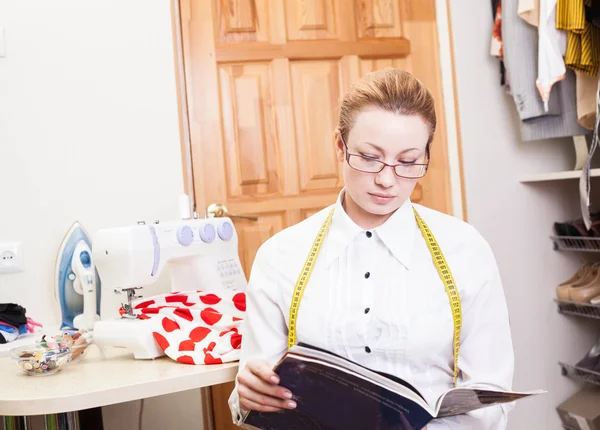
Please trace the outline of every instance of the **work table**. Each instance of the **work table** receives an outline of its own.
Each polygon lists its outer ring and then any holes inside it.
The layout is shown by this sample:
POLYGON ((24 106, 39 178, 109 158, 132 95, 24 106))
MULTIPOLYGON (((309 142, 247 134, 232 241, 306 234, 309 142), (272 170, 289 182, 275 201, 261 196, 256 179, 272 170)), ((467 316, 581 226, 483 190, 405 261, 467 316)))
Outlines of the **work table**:
POLYGON ((28 376, 21 372, 13 360, 9 358, 0 358, 0 416, 19 416, 52 414, 74 411, 113 404, 225 383, 234 380, 238 366, 238 362, 215 365, 189 365, 177 363, 167 356, 152 360, 135 360, 127 350, 116 348, 108 348, 106 358, 102 357, 99 350, 95 345, 91 345, 79 362, 72 363, 65 366, 57 374, 45 376, 28 376))

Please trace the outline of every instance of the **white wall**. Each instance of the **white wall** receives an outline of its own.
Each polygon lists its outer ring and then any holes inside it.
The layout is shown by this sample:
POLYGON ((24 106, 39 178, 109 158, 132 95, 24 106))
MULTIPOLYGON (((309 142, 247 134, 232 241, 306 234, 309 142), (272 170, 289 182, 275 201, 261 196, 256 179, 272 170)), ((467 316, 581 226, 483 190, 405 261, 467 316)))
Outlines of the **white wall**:
MULTIPOLYGON (((61 315, 53 294, 53 274, 57 249, 63 236, 74 221, 79 220, 91 234, 101 228, 132 224, 139 220, 173 219, 178 216, 177 201, 183 186, 169 0, 142 0, 90 2, 70 1, 0 1, 0 26, 5 28, 8 56, 0 60, 0 241, 22 241, 25 259, 25 273, 0 276, 0 302, 16 302, 27 308, 28 316, 45 324, 57 324, 61 315)), ((137 418, 136 405, 119 405, 108 409, 105 419, 110 429, 133 428, 137 418)), ((187 427, 190 419, 198 423, 199 403, 193 399, 189 414, 174 414, 174 427, 187 427)), ((153 402, 144 429, 163 428, 153 417, 161 407, 153 402)), ((166 409, 176 411, 182 399, 162 402, 166 409)))
MULTIPOLYGON (((14 301, 27 307, 29 316, 49 325, 58 321, 59 310, 52 293, 55 255, 61 239, 73 221, 80 220, 91 233, 98 228, 177 217, 177 196, 183 191, 169 5, 168 0, 89 3, 32 1, 25 3, 0 0, 0 26, 5 28, 8 56, 0 61, 0 241, 22 241, 25 254, 25 273, 0 276, 0 302, 14 301)), ((554 286, 572 273, 579 263, 574 257, 554 252, 548 239, 553 221, 577 216, 577 181, 531 186, 518 184, 519 175, 532 172, 568 168, 572 157, 568 141, 521 143, 512 101, 500 89, 497 63, 488 54, 491 17, 489 1, 452 2, 452 17, 468 218, 493 245, 502 273, 511 316, 516 354, 515 389, 544 388, 550 391, 546 396, 524 401, 511 413, 510 429, 560 429, 554 408, 576 388, 572 382, 560 376, 558 359, 574 362, 584 354, 593 339, 593 331, 580 322, 557 314, 553 302, 554 286)), ((105 425, 112 430, 135 427, 139 405, 129 404, 105 408, 105 425)), ((175 408, 182 396, 146 404, 145 423, 152 423, 160 405, 175 408)), ((172 412, 171 417, 187 417, 180 424, 189 425, 190 415, 172 412)), ((197 395, 192 395, 193 404, 198 405, 197 395)))
POLYGON ((524 186, 517 181, 520 176, 529 173, 572 169, 573 153, 571 140, 563 139, 534 142, 521 142, 518 118, 512 100, 501 87, 498 62, 489 55, 490 38, 492 26, 490 1, 470 0, 453 2, 451 10, 464 167, 468 219, 488 240, 495 252, 501 271, 509 308, 516 358, 515 389, 547 389, 549 394, 520 402, 510 416, 509 430, 543 429, 557 430, 562 428, 554 408, 572 394, 577 387, 573 382, 561 376, 558 360, 574 363, 585 354, 595 338, 596 325, 559 315, 553 302, 556 285, 570 277, 579 265, 578 256, 553 251, 550 239, 553 222, 578 217, 578 180, 524 186))
POLYGON ((26 307, 29 316, 44 323, 54 323, 59 317, 59 307, 53 296, 53 275, 56 253, 63 236, 74 221, 79 220, 92 235, 99 228, 130 224, 140 220, 170 219, 177 216, 177 198, 183 191, 182 173, 169 0, 149 2, 138 0, 125 2, 82 3, 77 1, 47 2, 0 2, 0 26, 5 28, 8 56, 0 60, 0 241, 23 242, 26 269, 23 274, 0 275, 0 301, 14 301, 26 307))

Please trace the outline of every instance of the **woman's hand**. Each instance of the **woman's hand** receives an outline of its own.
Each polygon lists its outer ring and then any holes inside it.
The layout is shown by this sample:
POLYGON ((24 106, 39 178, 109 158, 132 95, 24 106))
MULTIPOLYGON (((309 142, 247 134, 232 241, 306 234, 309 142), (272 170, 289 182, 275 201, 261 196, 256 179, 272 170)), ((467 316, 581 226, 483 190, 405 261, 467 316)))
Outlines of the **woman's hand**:
POLYGON ((288 390, 278 385, 280 380, 269 363, 263 360, 249 360, 244 368, 237 376, 238 386, 237 390, 241 407, 247 410, 252 410, 264 412, 276 412, 286 409, 295 409, 296 403, 292 400, 292 393, 288 390))

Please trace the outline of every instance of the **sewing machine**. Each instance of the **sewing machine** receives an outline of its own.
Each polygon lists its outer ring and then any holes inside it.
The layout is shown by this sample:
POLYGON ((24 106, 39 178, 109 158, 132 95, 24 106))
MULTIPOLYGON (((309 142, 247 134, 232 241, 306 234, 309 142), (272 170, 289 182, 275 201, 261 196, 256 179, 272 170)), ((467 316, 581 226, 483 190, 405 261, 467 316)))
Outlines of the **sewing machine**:
POLYGON ((238 255, 238 238, 231 220, 225 216, 201 219, 187 219, 162 223, 147 224, 141 223, 129 227, 111 228, 98 231, 94 239, 93 258, 102 282, 102 301, 110 293, 126 294, 126 301, 121 304, 126 312, 121 318, 103 318, 94 324, 93 333, 94 343, 101 348, 108 346, 123 347, 132 351, 136 359, 151 359, 165 355, 154 339, 148 326, 149 320, 137 320, 132 311, 133 300, 142 296, 140 289, 155 283, 163 271, 168 268, 170 279, 170 291, 202 290, 209 292, 228 290, 244 290, 247 284, 238 255))

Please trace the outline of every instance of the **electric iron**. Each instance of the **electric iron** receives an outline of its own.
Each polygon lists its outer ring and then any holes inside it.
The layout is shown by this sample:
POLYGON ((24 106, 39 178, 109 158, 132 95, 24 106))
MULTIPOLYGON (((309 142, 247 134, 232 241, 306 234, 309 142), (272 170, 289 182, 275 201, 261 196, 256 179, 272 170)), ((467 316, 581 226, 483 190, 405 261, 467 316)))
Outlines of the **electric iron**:
POLYGON ((61 244, 57 256, 55 275, 55 296, 60 304, 62 316, 61 329, 92 330, 95 322, 99 320, 100 308, 100 279, 92 259, 91 242, 88 234, 79 222, 75 222, 68 231, 61 244))

